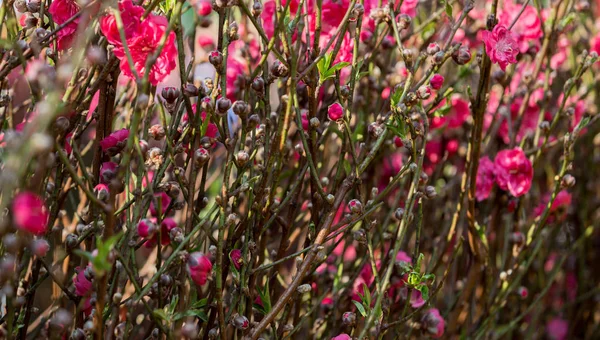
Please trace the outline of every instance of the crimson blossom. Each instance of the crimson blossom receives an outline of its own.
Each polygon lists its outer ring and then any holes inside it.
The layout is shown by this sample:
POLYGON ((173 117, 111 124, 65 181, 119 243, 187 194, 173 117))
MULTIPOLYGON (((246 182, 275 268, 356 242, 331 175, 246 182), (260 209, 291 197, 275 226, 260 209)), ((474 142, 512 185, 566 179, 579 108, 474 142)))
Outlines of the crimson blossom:
MULTIPOLYGON (((48 11, 52 16, 53 21, 58 25, 62 25, 75 15, 80 11, 80 7, 75 0, 53 0, 48 10, 48 11)), ((77 30, 79 24, 80 18, 76 18, 70 22, 63 28, 57 32, 57 42, 59 50, 63 50, 71 46, 74 35, 77 30)))

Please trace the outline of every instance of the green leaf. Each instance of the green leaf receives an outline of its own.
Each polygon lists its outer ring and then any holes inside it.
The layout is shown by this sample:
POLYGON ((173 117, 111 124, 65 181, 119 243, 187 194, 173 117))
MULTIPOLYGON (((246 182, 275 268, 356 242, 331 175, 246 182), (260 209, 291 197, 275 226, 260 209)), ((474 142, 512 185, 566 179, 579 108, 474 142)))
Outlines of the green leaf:
POLYGON ((363 303, 364 305, 369 307, 371 306, 371 302, 372 300, 370 291, 368 287, 364 282, 363 284, 363 303))
POLYGON ((156 309, 153 311, 153 315, 162 320, 167 321, 168 321, 168 317, 165 311, 166 310, 160 309, 156 309))
POLYGON ((206 322, 208 321, 208 317, 206 313, 204 311, 200 310, 189 310, 187 311, 178 313, 174 315, 173 320, 174 321, 180 320, 180 319, 188 317, 197 317, 201 319, 202 321, 206 322))
POLYGON ((190 308, 193 309, 200 309, 206 306, 207 304, 207 298, 204 298, 199 300, 195 302, 194 302, 190 308))
POLYGON ((576 128, 577 130, 581 130, 586 127, 589 123, 590 121, 590 117, 584 117, 578 124, 576 128))
POLYGON ((364 307, 360 302, 353 300, 352 301, 355 305, 359 311, 362 316, 365 317, 366 317, 367 314, 364 307))
POLYGON ((451 20, 453 20, 453 11, 452 7, 447 0, 445 2, 444 0, 445 11, 447 15, 450 19, 451 20))
POLYGON ((331 71, 335 72, 344 68, 350 65, 350 63, 346 62, 340 62, 334 65, 330 68, 329 67, 329 71, 331 71))
POLYGON ((391 96, 390 99, 391 106, 392 108, 397 106, 400 99, 402 95, 403 89, 402 89, 399 87, 398 87, 391 96))
POLYGON ((428 286, 424 285, 421 285, 416 288, 421 292, 423 300, 428 301, 429 299, 429 291, 428 286))
POLYGON ((421 271, 422 262, 424 258, 424 254, 422 253, 420 253, 417 259, 417 263, 415 271, 416 270, 419 274, 421 271))

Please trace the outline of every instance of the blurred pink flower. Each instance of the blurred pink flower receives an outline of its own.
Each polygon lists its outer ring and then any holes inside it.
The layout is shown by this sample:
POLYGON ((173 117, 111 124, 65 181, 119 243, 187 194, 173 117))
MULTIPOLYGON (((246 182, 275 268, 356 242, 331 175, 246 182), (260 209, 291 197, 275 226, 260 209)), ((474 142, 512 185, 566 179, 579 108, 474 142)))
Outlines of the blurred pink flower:
POLYGON ((567 321, 559 317, 555 317, 549 321, 546 325, 546 331, 549 339, 556 340, 565 340, 567 335, 569 326, 567 321))
MULTIPOLYGON (((53 0, 48 10, 48 11, 52 16, 53 21, 58 25, 62 25, 81 10, 76 0, 53 0)), ((77 30, 80 20, 79 16, 57 32, 57 37, 58 49, 62 50, 70 47, 74 34, 77 30)))
POLYGON ((444 334, 445 322, 443 318, 440 314, 438 309, 433 308, 426 311, 423 317, 422 322, 425 329, 431 336, 433 338, 440 338, 444 334))
MULTIPOLYGON (((86 268, 76 267, 76 274, 73 279, 73 283, 75 287, 75 294, 81 297, 86 296, 92 291, 93 285, 91 281, 87 278, 85 274, 86 268)), ((89 265, 87 268, 91 268, 89 265)))
POLYGON ((430 85, 432 89, 438 90, 443 86, 444 78, 442 75, 438 74, 434 74, 431 78, 430 81, 430 85))
POLYGON ((231 250, 229 255, 232 263, 237 270, 239 270, 243 264, 242 253, 240 249, 234 249, 232 250, 231 250))
POLYGON ((501 69, 504 71, 507 65, 517 63, 516 57, 519 52, 518 46, 514 36, 504 25, 496 25, 492 31, 483 31, 482 34, 483 40, 485 44, 487 54, 493 63, 498 63, 501 69))
POLYGON ((203 286, 207 282, 208 278, 211 274, 212 270, 212 264, 209 258, 200 252, 191 253, 187 262, 187 269, 193 281, 196 285, 203 286))
POLYGON ((479 202, 488 198, 492 190, 495 179, 495 164, 486 156, 480 159, 479 164, 476 181, 476 197, 479 202))
MULTIPOLYGON (((543 35, 541 22, 536 9, 528 4, 523 12, 512 28, 513 35, 517 43, 518 49, 521 53, 525 53, 529 48, 530 44, 536 46, 541 45, 539 40, 543 35)), ((504 7, 499 16, 499 24, 508 28, 519 15, 523 5, 509 0, 504 2, 504 7)))
MULTIPOLYGON (((451 99, 451 107, 449 112, 445 116, 435 117, 431 118, 431 128, 436 129, 445 126, 449 128, 458 128, 462 126, 465 121, 469 118, 470 112, 469 102, 465 100, 461 97, 457 95, 453 95, 451 99)), ((440 103, 439 107, 446 105, 445 99, 440 103)))
POLYGON ((122 129, 116 131, 112 133, 106 137, 100 142, 100 146, 102 150, 111 156, 113 156, 121 152, 126 145, 127 140, 129 136, 129 129, 122 129))
POLYGON ((345 333, 342 333, 332 338, 332 340, 352 340, 352 337, 345 333))
POLYGON ((496 181, 500 188, 504 190, 508 190, 513 196, 518 197, 527 193, 531 187, 533 176, 533 169, 531 163, 521 148, 518 147, 513 149, 505 150, 500 151, 496 156, 495 160, 496 172, 496 181))
MULTIPOLYGON (((572 200, 571 194, 565 190, 561 190, 557 195, 549 210, 550 214, 547 219, 547 223, 552 223, 557 220, 561 221, 565 219, 567 210, 571 204, 572 200)), ((550 195, 546 195, 542 201, 534 210, 535 216, 541 216, 550 200, 550 195)))
MULTIPOLYGON (((138 27, 140 24, 144 11, 143 7, 134 5, 131 0, 119 1, 119 8, 123 25, 126 40, 131 39, 138 31, 138 27)), ((100 28, 103 34, 111 45, 121 48, 122 44, 119 31, 117 26, 115 17, 112 15, 108 15, 100 18, 100 28)))
POLYGON ((47 226, 49 217, 49 213, 41 197, 34 193, 26 191, 17 194, 12 203, 12 211, 14 223, 18 229, 37 235, 41 235, 45 233, 47 226))

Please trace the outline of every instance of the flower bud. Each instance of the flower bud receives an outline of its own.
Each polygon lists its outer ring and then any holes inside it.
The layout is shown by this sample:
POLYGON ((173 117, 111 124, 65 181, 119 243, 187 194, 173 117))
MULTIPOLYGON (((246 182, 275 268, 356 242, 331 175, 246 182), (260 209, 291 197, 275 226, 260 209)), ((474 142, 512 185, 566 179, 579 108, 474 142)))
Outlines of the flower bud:
POLYGON ((238 152, 236 156, 236 159, 239 165, 242 167, 246 165, 249 159, 249 154, 245 151, 242 150, 238 152))
POLYGON ((74 234, 70 233, 71 234, 68 234, 65 240, 65 244, 68 249, 71 249, 77 246, 78 241, 78 237, 74 234))
POLYGON ((297 287, 297 292, 300 294, 305 294, 311 292, 312 288, 310 284, 303 284, 297 287))
POLYGON ((359 229, 353 232, 353 239, 360 243, 366 244, 367 240, 366 238, 366 234, 364 229, 359 229))
POLYGON ((432 56, 441 51, 441 49, 439 45, 435 42, 431 43, 430 43, 427 48, 427 54, 431 55, 432 56))
POLYGON ((522 286, 517 289, 517 293, 523 300, 527 298, 528 296, 528 289, 526 287, 522 286))
POLYGON ((327 203, 331 205, 332 204, 334 203, 335 197, 334 195, 330 194, 329 193, 326 197, 326 199, 327 203))
POLYGON ((561 182, 562 189, 563 188, 570 188, 574 186, 576 182, 576 181, 575 177, 570 174, 565 174, 562 179, 561 182))
POLYGON ((438 74, 434 74, 431 78, 430 81, 430 85, 432 89, 438 90, 442 87, 444 82, 444 78, 442 75, 438 74))
POLYGON ((402 30, 404 29, 408 29, 410 27, 412 20, 410 16, 404 13, 402 14, 400 14, 398 20, 398 28, 402 30))
POLYGON ((397 136, 395 136, 393 140, 396 147, 400 148, 400 147, 404 146, 404 144, 401 138, 397 136))
POLYGON ((196 285, 203 286, 207 282, 208 278, 212 271, 212 264, 207 256, 200 252, 196 252, 189 255, 187 263, 187 269, 189 274, 193 281, 196 285))
POLYGON ((262 14, 263 10, 263 6, 261 2, 259 0, 255 0, 252 7, 252 14, 254 17, 258 17, 262 14))
POLYGON ((328 107, 328 118, 332 121, 337 121, 343 118, 344 114, 342 106, 338 103, 334 103, 328 107))
POLYGON ((422 85, 417 90, 417 97, 420 99, 425 100, 429 98, 431 94, 431 89, 428 87, 430 86, 422 85))
POLYGON ((229 254, 231 261, 231 262, 237 270, 241 270, 240 269, 243 264, 242 251, 239 249, 233 249, 229 254))
POLYGON ((276 60, 271 66, 270 71, 271 75, 277 78, 282 78, 287 76, 289 71, 286 65, 283 64, 280 60, 276 60))
POLYGON ((345 325, 350 326, 354 326, 356 321, 356 314, 352 312, 344 312, 342 316, 342 320, 344 324, 345 325))
POLYGON ((443 51, 439 51, 433 55, 432 61, 434 65, 439 65, 443 62, 445 58, 445 54, 443 51))
POLYGON ((425 196, 430 199, 433 198, 434 198, 438 195, 437 194, 435 187, 431 186, 427 186, 425 189, 425 196))
POLYGON ((471 60, 471 53, 468 47, 464 46, 461 46, 457 51, 453 53, 452 57, 456 64, 461 65, 463 65, 467 63, 471 60))
POLYGON ((218 99, 216 105, 217 113, 221 115, 225 115, 231 107, 232 103, 230 102, 232 101, 225 97, 222 97, 218 99))
POLYGON ((314 117, 312 118, 311 118, 309 122, 311 127, 314 129, 318 128, 320 126, 320 122, 318 118, 314 117))
POLYGON ((233 326, 239 330, 246 330, 249 326, 249 321, 245 316, 237 315, 233 317, 231 322, 233 326))
POLYGON ((166 87, 162 89, 161 94, 162 98, 169 104, 173 104, 178 98, 180 94, 180 90, 174 87, 166 87))
POLYGON ((183 91, 186 96, 191 98, 199 95, 199 88, 192 84, 186 84, 183 91))
POLYGON ((359 214, 362 212, 363 208, 362 203, 357 199, 352 199, 348 204, 350 211, 355 214, 359 214))
POLYGON ((194 156, 195 163, 197 167, 201 167, 210 159, 210 155, 208 151, 204 148, 200 148, 195 151, 194 156))
POLYGON ((222 66, 223 60, 223 56, 221 52, 217 50, 215 50, 210 52, 208 58, 210 63, 219 71, 222 66))
POLYGON ((234 113, 240 117, 246 117, 250 114, 251 108, 249 104, 244 101, 240 100, 239 100, 235 102, 234 103, 232 109, 234 113))
POLYGON ((398 220, 401 220, 403 217, 404 213, 404 209, 402 208, 397 208, 394 213, 394 217, 398 220))
POLYGON ((159 124, 155 124, 150 127, 148 131, 149 135, 155 140, 160 140, 164 138, 166 134, 165 130, 163 126, 159 124))
POLYGON ((37 239, 32 242, 31 246, 31 250, 34 255, 38 257, 44 257, 47 253, 50 248, 50 246, 48 242, 44 239, 37 239))
POLYGON ((261 94, 263 93, 265 89, 264 90, 265 83, 263 78, 259 76, 253 79, 251 86, 253 90, 261 94))

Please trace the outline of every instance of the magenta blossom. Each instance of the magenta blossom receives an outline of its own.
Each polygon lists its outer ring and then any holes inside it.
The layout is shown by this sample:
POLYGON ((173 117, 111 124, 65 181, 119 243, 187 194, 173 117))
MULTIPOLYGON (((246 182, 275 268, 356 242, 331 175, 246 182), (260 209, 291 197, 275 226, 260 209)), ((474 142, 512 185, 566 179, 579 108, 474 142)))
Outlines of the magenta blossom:
POLYGON ((352 337, 345 333, 342 333, 332 338, 332 340, 352 340, 352 337))
POLYGON ((129 136, 129 129, 122 129, 112 133, 108 136, 103 139, 100 143, 102 150, 111 156, 113 156, 121 152, 126 145, 127 140, 129 136))
POLYGON ((518 147, 513 149, 500 151, 496 156, 495 160, 496 174, 496 181, 500 188, 504 190, 508 190, 513 196, 518 197, 527 193, 531 187, 533 176, 533 169, 531 163, 521 148, 518 147))
POLYGON ((88 267, 83 269, 79 267, 76 268, 77 275, 73 279, 73 283, 75 287, 75 294, 81 297, 86 296, 92 291, 93 287, 92 281, 88 279, 85 274, 86 269, 92 267, 88 267))
POLYGON ((423 317, 422 322, 425 330, 430 334, 432 338, 440 338, 444 334, 445 322, 443 318, 440 314, 438 309, 432 308, 427 311, 423 317))
POLYGON ((492 31, 483 31, 482 33, 487 53, 493 63, 498 63, 503 72, 508 64, 516 64, 517 62, 516 57, 519 52, 519 48, 514 36, 512 34, 504 25, 496 25, 492 31))
POLYGON ((212 264, 209 258, 200 252, 191 253, 187 262, 187 269, 193 281, 197 285, 202 286, 207 283, 208 278, 211 274, 212 270, 212 264))
POLYGON ((335 121, 339 120, 343 118, 344 114, 342 106, 338 103, 334 103, 328 107, 328 118, 333 121, 335 121))
POLYGON ((495 179, 495 166, 493 162, 486 156, 480 159, 477 173, 476 184, 476 197, 479 202, 488 198, 492 190, 495 179))
POLYGON ((559 317, 555 317, 548 322, 546 326, 546 331, 549 339, 556 340, 563 340, 567 338, 568 328, 569 326, 567 321, 559 317))
POLYGON ((240 249, 233 249, 230 253, 229 255, 232 263, 237 270, 239 270, 243 264, 242 253, 240 249))
POLYGON ((42 235, 46 232, 49 217, 49 213, 41 197, 31 192, 20 192, 14 199, 12 205, 13 220, 18 229, 37 235, 42 235))
POLYGON ((442 87, 444 82, 444 78, 442 75, 438 74, 434 74, 431 78, 430 81, 430 85, 434 90, 438 90, 442 87))
MULTIPOLYGON (((58 25, 62 25, 81 10, 76 0, 53 0, 48 10, 48 11, 52 16, 53 21, 58 25)), ((60 30, 57 33, 58 50, 63 50, 70 47, 75 33, 76 33, 80 19, 80 16, 70 22, 60 30)))
MULTIPOLYGON (((567 210, 571 204, 572 200, 571 194, 565 190, 561 190, 557 195, 549 211, 550 214, 547 219, 547 222, 551 223, 557 220, 561 221, 565 219, 567 210)), ((541 216, 544 211, 550 200, 550 196, 546 196, 542 201, 535 209, 534 212, 535 216, 541 216)))

